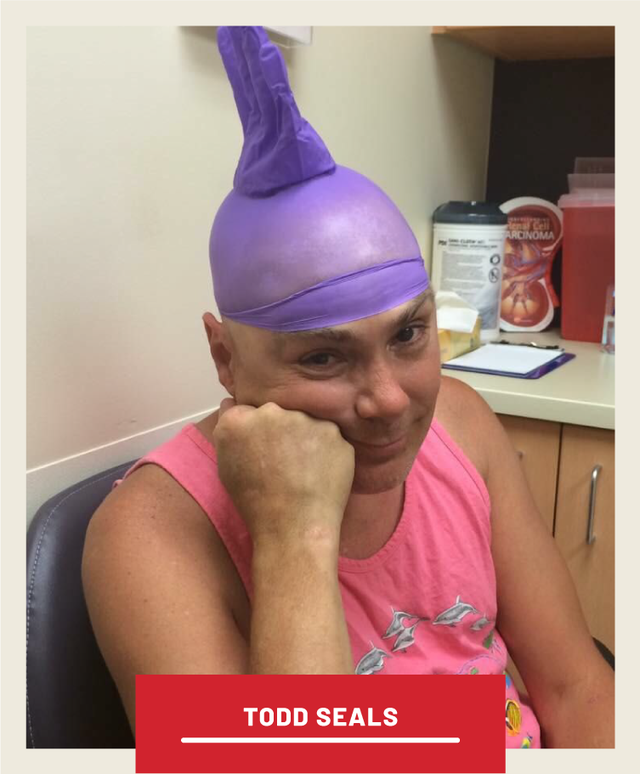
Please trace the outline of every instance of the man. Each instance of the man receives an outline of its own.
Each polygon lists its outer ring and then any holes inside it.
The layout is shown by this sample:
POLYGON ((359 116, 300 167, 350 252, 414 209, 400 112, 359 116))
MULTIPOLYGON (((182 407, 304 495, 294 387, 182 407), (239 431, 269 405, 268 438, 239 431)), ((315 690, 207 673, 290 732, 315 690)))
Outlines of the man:
POLYGON ((136 673, 327 673, 368 675, 402 673, 503 674, 509 650, 527 685, 531 708, 507 679, 506 736, 507 746, 605 747, 613 745, 613 677, 591 641, 569 574, 533 503, 516 456, 498 420, 480 397, 458 380, 441 378, 434 300, 414 236, 394 204, 370 180, 335 164, 320 138, 298 113, 280 55, 260 28, 220 28, 219 43, 243 124, 245 141, 232 192, 218 211, 211 236, 211 261, 220 320, 208 313, 203 321, 220 382, 231 395, 213 415, 187 429, 136 464, 92 518, 85 549, 83 581, 94 630, 133 726, 136 673))

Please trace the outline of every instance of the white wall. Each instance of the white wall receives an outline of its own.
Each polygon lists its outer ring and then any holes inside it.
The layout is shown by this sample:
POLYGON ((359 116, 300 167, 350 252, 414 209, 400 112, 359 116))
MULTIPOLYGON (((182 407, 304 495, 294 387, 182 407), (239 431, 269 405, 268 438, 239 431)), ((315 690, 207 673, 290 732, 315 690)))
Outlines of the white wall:
MULTIPOLYGON (((229 190, 242 142, 240 123, 216 46, 214 27, 42 27, 27 30, 28 305, 28 518, 47 497, 89 475, 140 455, 177 431, 183 423, 213 410, 223 397, 208 352, 200 315, 214 308, 207 254, 209 230, 216 209, 229 190)), ((432 38, 428 27, 315 27, 312 46, 284 50, 299 107, 326 142, 336 161, 368 175, 395 200, 414 230, 428 260, 430 255, 430 215, 437 205, 450 199, 480 199, 484 195, 493 69, 493 60, 452 41, 432 38)))

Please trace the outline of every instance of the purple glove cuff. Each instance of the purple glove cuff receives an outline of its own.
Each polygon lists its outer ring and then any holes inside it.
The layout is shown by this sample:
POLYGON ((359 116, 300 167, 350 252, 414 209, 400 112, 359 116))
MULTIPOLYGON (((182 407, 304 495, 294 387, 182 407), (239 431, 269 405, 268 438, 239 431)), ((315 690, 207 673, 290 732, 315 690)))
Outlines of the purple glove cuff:
POLYGON ((240 312, 225 312, 223 308, 218 309, 222 316, 240 323, 276 331, 295 331, 315 329, 339 325, 381 313, 411 300, 429 287, 429 280, 422 257, 392 260, 329 279, 272 304, 240 312))

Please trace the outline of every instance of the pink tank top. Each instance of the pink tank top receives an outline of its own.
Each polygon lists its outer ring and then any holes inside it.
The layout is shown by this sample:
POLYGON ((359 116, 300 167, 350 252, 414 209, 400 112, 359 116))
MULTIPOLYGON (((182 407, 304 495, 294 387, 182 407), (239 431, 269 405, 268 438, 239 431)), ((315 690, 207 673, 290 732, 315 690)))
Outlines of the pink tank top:
MULTIPOLYGON (((375 555, 364 560, 339 557, 339 580, 356 673, 364 675, 383 674, 504 674, 506 679, 505 728, 507 747, 541 747, 539 726, 531 709, 520 697, 507 671, 507 647, 495 627, 497 611, 496 582, 491 552, 490 500, 488 490, 476 469, 435 419, 407 478, 403 512, 393 535, 375 555)), ((251 576, 252 545, 249 533, 217 475, 215 448, 194 425, 189 423, 179 434, 141 459, 125 474, 125 478, 143 464, 157 464, 173 477, 205 511, 229 552, 251 602, 253 595, 251 576)))

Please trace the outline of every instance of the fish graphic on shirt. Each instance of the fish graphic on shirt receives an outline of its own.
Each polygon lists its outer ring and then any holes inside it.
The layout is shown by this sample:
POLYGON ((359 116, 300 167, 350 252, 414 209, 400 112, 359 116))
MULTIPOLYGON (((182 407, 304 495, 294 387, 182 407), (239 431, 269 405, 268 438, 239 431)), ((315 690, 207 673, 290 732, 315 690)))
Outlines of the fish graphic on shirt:
POLYGON ((400 611, 395 611, 392 606, 393 619, 382 638, 384 639, 389 638, 402 633, 405 629, 403 622, 408 619, 414 619, 420 617, 400 611))
POLYGON ((392 653, 401 650, 405 650, 415 643, 415 630, 419 623, 429 619, 422 618, 410 627, 405 627, 396 640, 392 649, 392 653))
POLYGON ((479 631, 486 627, 490 622, 491 624, 491 619, 489 619, 485 616, 483 616, 474 622, 470 627, 471 631, 479 631))
POLYGON ((460 623, 467 614, 480 612, 471 605, 461 601, 460 595, 458 595, 455 602, 452 606, 441 613, 432 621, 432 625, 444 625, 452 627, 460 623))
POLYGON ((355 669, 355 674, 362 675, 367 675, 381 671, 384 667, 384 658, 392 655, 383 650, 374 646, 371 640, 372 649, 365 654, 359 661, 355 669))

